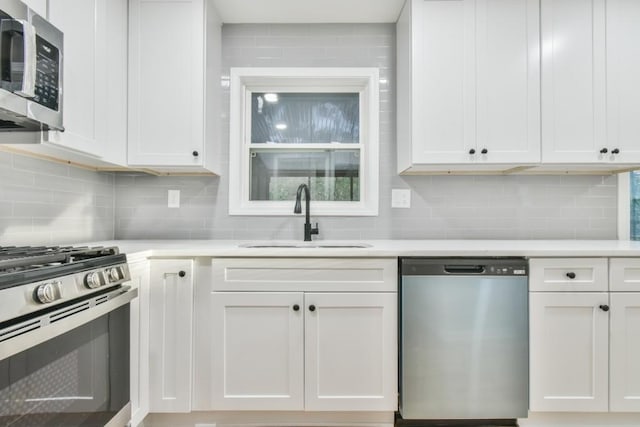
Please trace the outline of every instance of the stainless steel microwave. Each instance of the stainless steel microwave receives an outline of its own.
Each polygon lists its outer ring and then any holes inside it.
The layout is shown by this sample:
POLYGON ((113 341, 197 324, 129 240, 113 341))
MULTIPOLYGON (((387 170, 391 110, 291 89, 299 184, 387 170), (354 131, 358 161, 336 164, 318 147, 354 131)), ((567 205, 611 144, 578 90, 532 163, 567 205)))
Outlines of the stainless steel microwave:
POLYGON ((0 132, 19 131, 64 130, 62 105, 63 87, 63 33, 19 0, 0 0, 0 132))

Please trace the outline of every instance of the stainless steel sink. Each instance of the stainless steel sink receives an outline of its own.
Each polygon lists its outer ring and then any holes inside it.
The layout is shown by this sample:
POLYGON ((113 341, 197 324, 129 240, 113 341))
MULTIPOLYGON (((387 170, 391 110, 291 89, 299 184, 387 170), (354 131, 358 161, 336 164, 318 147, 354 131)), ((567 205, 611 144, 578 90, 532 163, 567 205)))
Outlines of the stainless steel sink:
POLYGON ((368 248, 372 247, 371 245, 362 243, 348 242, 343 243, 341 242, 257 242, 255 243, 248 243, 240 244, 239 247, 246 248, 339 248, 337 249, 346 248, 368 248))

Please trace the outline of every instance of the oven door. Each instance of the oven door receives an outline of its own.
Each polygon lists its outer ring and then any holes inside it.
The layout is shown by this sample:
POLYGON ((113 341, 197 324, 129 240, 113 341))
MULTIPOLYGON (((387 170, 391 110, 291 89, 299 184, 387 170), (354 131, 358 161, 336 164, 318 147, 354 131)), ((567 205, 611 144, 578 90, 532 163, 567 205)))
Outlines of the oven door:
POLYGON ((14 334, 35 320, 39 321, 37 328, 10 338, 0 343, 0 357, 8 356, 0 360, 0 425, 23 426, 123 426, 130 420, 129 387, 129 301, 137 295, 137 291, 124 287, 118 290, 55 310, 36 319, 28 319, 0 331, 0 339, 14 334), (28 341, 39 344, 28 346, 28 341))

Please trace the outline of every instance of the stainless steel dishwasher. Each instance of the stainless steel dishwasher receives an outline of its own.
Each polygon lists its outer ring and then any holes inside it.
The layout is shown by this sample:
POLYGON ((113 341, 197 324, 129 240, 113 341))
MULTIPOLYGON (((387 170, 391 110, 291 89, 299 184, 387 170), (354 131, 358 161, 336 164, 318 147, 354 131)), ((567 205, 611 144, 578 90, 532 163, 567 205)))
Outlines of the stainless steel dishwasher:
POLYGON ((400 415, 402 420, 513 420, 526 417, 528 409, 528 261, 520 258, 400 258, 400 265, 400 393, 400 415))

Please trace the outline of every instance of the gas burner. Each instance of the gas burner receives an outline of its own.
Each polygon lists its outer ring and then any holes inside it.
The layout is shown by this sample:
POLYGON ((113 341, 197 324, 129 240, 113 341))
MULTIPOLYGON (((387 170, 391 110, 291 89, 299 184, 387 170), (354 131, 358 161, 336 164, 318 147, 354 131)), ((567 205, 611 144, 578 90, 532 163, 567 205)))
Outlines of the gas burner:
POLYGON ((116 264, 126 263, 126 256, 119 253, 118 247, 101 247, 45 246, 25 247, 9 246, 0 248, 0 291, 5 288, 16 286, 36 281, 48 279, 116 264))
POLYGON ((0 248, 0 324, 14 317, 18 317, 50 307, 68 303, 97 293, 106 292, 127 282, 130 278, 125 254, 120 254, 117 247, 104 247, 42 246, 28 247, 6 246, 0 248))

